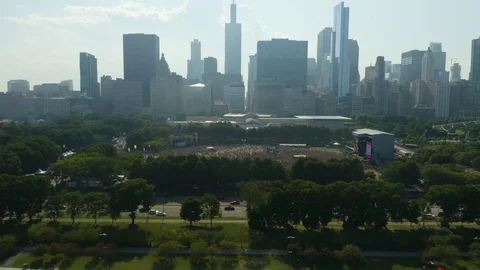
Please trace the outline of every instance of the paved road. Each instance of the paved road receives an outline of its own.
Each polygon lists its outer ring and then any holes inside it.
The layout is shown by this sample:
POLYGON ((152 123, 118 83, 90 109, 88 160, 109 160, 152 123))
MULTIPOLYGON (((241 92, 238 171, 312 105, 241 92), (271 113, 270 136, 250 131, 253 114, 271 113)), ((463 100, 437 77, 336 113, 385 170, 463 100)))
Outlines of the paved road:
MULTIPOLYGON (((288 250, 270 249, 238 249, 236 250, 217 250, 217 254, 222 255, 271 255, 284 256, 289 255, 288 250)), ((367 257, 418 257, 421 255, 417 252, 403 252, 381 251, 367 251, 363 253, 367 257)), ((115 251, 119 253, 138 255, 151 254, 156 252, 156 248, 120 248, 115 251)), ((190 254, 190 250, 178 250, 171 253, 174 255, 186 255, 190 254)), ((23 248, 23 252, 33 252, 35 248, 31 247, 23 248)), ((470 254, 466 252, 462 252, 460 256, 470 256, 470 254)), ((80 252, 86 252, 88 249, 80 249, 80 252)))

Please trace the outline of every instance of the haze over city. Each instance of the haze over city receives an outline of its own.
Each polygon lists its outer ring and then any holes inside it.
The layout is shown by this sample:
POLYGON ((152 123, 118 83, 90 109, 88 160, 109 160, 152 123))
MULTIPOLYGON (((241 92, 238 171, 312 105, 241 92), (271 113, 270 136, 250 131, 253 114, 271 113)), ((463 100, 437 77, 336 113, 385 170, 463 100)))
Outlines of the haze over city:
MULTIPOLYGON (((128 33, 149 33, 158 35, 160 39, 160 52, 164 53, 172 71, 187 76, 187 60, 190 56, 190 41, 198 38, 202 43, 202 57, 212 56, 218 58, 218 70, 224 72, 224 23, 229 20, 229 10, 230 0, 210 0, 112 1, 70 0, 34 1, 30 0, 10 1, 0 1, 0 28, 2 32, 0 41, 0 77, 0 83, 19 78, 29 80, 32 85, 69 79, 74 79, 75 89, 79 89, 79 72, 78 53, 85 50, 98 58, 98 76, 108 74, 115 78, 123 78, 122 35, 128 33)), ((350 8, 350 29, 349 38, 358 40, 360 50, 359 70, 362 79, 366 65, 375 64, 376 56, 381 55, 393 63, 400 63, 402 52, 415 49, 426 50, 430 41, 443 42, 443 51, 447 52, 447 71, 450 67, 451 58, 462 66, 462 77, 467 79, 470 67, 471 41, 480 35, 475 27, 480 21, 476 13, 480 8, 480 2, 473 0, 449 1, 424 0, 386 1, 380 0, 348 1, 344 4, 350 8)), ((264 0, 260 1, 238 0, 238 20, 242 25, 242 74, 247 81, 248 67, 248 56, 255 54, 258 40, 268 40, 274 37, 308 41, 308 57, 316 57, 317 35, 324 27, 331 26, 333 21, 333 8, 339 1, 328 0, 322 1, 304 0, 299 3, 287 0, 264 0)), ((2 83, 1 91, 6 91, 6 84, 2 83)))

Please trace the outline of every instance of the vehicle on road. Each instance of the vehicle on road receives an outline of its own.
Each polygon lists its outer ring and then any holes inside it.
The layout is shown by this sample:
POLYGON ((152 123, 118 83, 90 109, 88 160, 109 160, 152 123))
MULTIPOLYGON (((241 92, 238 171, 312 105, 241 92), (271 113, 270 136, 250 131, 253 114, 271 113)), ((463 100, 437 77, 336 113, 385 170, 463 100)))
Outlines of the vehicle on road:
POLYGON ((226 211, 234 211, 235 209, 235 207, 231 206, 227 206, 223 209, 226 211))
POLYGON ((159 211, 154 215, 158 216, 165 217, 167 216, 167 213, 159 211))
POLYGON ((152 209, 148 212, 148 215, 156 215, 158 212, 158 210, 152 209))
POLYGON ((236 200, 232 201, 231 200, 230 205, 240 205, 240 202, 236 200))

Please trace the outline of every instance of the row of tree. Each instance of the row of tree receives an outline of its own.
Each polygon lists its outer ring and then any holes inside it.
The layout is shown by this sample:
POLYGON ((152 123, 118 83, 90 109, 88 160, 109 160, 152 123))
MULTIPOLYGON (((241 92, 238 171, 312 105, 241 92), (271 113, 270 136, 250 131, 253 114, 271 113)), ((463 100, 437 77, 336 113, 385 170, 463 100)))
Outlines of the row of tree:
POLYGON ((51 181, 44 177, 32 176, 22 176, 0 175, 0 221, 7 215, 11 220, 14 216, 17 221, 21 221, 26 215, 30 221, 38 214, 43 213, 48 219, 55 220, 63 215, 64 211, 75 223, 75 219, 83 215, 94 218, 95 222, 101 213, 108 215, 114 220, 120 217, 121 212, 128 212, 133 225, 137 214, 138 207, 142 206, 147 210, 154 205, 155 199, 154 187, 148 183, 143 179, 133 179, 116 184, 109 188, 108 192, 90 192, 85 195, 80 192, 65 192, 55 193, 54 188, 51 181))
POLYGON ((473 222, 480 217, 480 190, 478 186, 433 186, 426 195, 427 200, 409 200, 406 195, 402 184, 379 181, 343 182, 337 182, 327 185, 319 185, 310 181, 295 180, 288 183, 278 181, 268 182, 249 182, 238 184, 242 196, 247 202, 247 212, 250 228, 260 230, 278 227, 288 228, 293 225, 301 224, 307 229, 311 230, 326 226, 335 218, 342 220, 344 229, 362 227, 380 229, 385 228, 389 221, 417 223, 421 220, 425 220, 429 211, 429 205, 439 205, 445 213, 442 219, 442 225, 447 226, 452 222, 473 222))
POLYGON ((144 178, 156 187, 157 191, 170 193, 185 194, 201 194, 228 191, 232 192, 236 191, 236 184, 243 181, 256 180, 279 180, 298 179, 309 180, 324 184, 341 180, 347 182, 365 180, 365 175, 362 163, 357 159, 332 159, 325 163, 310 158, 297 160, 290 169, 275 161, 268 159, 234 159, 189 155, 187 156, 171 156, 155 158, 149 158, 144 161, 138 160, 131 170, 131 177, 136 178, 144 178))

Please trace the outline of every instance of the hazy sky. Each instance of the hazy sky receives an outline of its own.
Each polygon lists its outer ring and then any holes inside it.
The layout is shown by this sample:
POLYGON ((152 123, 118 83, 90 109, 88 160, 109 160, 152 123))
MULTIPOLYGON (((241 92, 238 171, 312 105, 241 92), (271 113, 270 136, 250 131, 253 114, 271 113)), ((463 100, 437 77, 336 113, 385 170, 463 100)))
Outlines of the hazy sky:
MULTIPOLYGON (((122 33, 154 33, 160 37, 160 49, 165 55, 172 71, 186 75, 190 41, 197 37, 202 43, 202 57, 213 56, 219 60, 219 71, 223 72, 224 60, 224 22, 229 19, 230 0, 12 0, 0 0, 0 91, 6 91, 6 81, 12 79, 28 79, 32 85, 48 82, 56 82, 73 78, 75 89, 79 89, 79 52, 84 51, 94 54, 98 60, 99 75, 111 75, 119 78, 123 77, 122 33)), ((471 40, 480 36, 479 0, 344 0, 346 6, 350 7, 350 38, 358 40, 360 48, 360 74, 363 79, 365 66, 375 62, 376 56, 380 55, 398 64, 402 52, 412 49, 426 49, 430 41, 443 42, 443 50, 447 52, 447 70, 452 59, 457 59, 462 66, 462 77, 467 78, 470 67, 471 40)), ((243 52, 242 67, 244 78, 247 79, 248 56, 256 53, 256 40, 265 40, 275 37, 286 37, 299 40, 309 40, 309 57, 316 57, 316 40, 318 32, 328 26, 332 26, 334 6, 341 1, 333 0, 237 0, 239 21, 243 24, 243 52)))

